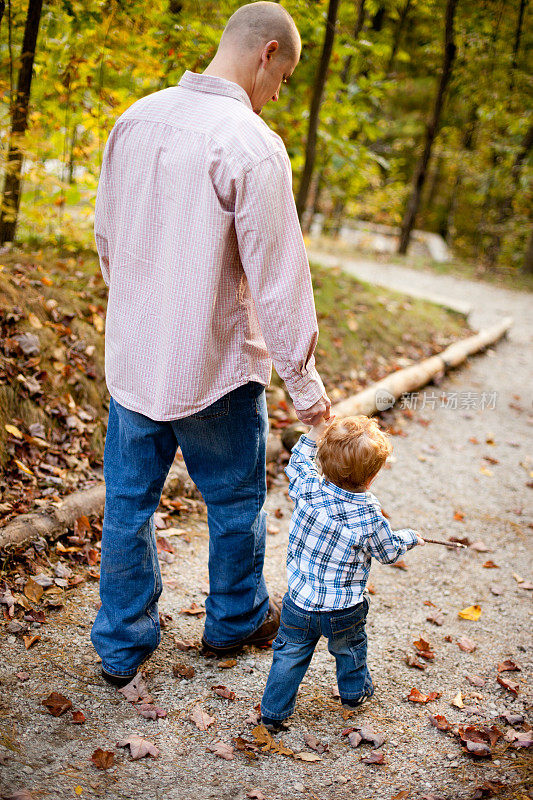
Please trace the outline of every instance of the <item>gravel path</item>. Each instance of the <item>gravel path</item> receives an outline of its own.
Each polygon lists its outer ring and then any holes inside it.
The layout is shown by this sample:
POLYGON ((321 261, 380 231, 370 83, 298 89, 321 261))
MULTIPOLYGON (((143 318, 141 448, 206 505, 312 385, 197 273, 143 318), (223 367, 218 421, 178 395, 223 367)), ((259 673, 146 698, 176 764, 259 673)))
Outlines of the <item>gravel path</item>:
MULTIPOLYGON (((38 798, 104 797, 173 800, 243 800, 255 786, 270 800, 299 797, 323 800, 389 800, 395 797, 467 799, 487 780, 500 780, 508 787, 498 796, 527 798, 522 782, 526 752, 498 742, 492 759, 475 760, 463 752, 457 739, 429 725, 428 714, 444 714, 449 722, 464 725, 497 724, 503 733, 511 727, 497 717, 504 711, 522 712, 532 703, 528 682, 532 667, 530 628, 531 592, 521 586, 533 580, 528 536, 532 530, 531 499, 531 410, 532 362, 529 348, 533 332, 530 296, 447 276, 438 276, 375 263, 373 269, 394 288, 414 288, 473 303, 472 325, 480 327, 510 313, 516 320, 509 338, 417 396, 408 398, 410 408, 396 408, 382 418, 394 431, 394 458, 372 487, 395 526, 412 525, 433 538, 462 537, 485 544, 486 553, 470 548, 457 553, 432 544, 406 554, 405 570, 373 564, 371 578, 374 590, 368 624, 369 660, 377 689, 370 705, 346 722, 330 689, 334 683, 333 661, 321 641, 300 691, 297 710, 281 740, 296 753, 311 752, 303 737, 310 732, 330 746, 318 762, 309 762, 276 753, 237 752, 226 762, 205 748, 217 739, 230 745, 238 735, 254 740, 247 716, 261 696, 271 660, 269 650, 248 650, 229 668, 176 648, 175 639, 199 639, 203 620, 179 613, 181 609, 206 599, 207 534, 202 515, 184 521, 190 540, 174 536, 175 560, 162 564, 165 585, 160 610, 172 615, 160 647, 145 669, 149 691, 169 715, 157 721, 142 719, 131 704, 99 680, 88 635, 98 599, 95 581, 70 591, 68 604, 39 630, 42 640, 27 651, 17 637, 3 635, 0 718, 0 767, 5 795, 26 786, 38 798), (365 724, 388 737, 382 748, 386 764, 366 765, 359 759, 371 751, 369 743, 352 750, 341 733, 346 727, 365 724), (160 758, 134 761, 115 742, 136 730, 160 747, 160 758), (54 719, 40 703, 52 690, 66 695, 86 716, 85 724, 74 725, 69 713, 54 719), (429 642, 435 655, 422 670, 407 666, 403 658, 420 636, 429 642), (517 698, 496 682, 498 662, 513 659, 522 669, 501 676, 520 683, 517 698), (89 762, 97 747, 115 752, 115 765, 103 773, 89 762), (213 725, 201 732, 188 718, 197 702, 216 719, 213 725), (440 691, 441 697, 425 705, 405 700, 413 686, 423 692, 440 691), (460 620, 457 612, 473 604, 482 607, 479 621, 460 620), (188 680, 171 676, 176 661, 194 668, 196 674, 188 680), (221 684, 236 692, 235 701, 215 696, 212 687, 221 684), (456 643, 464 635, 476 643, 474 652, 463 652, 456 643), (487 679, 482 687, 471 686, 465 675, 487 679), (426 617, 440 609, 442 625, 432 624, 426 617), (460 691, 467 710, 450 705, 460 691), (29 679, 23 682, 14 673, 28 671, 29 679), (483 567, 489 559, 498 567, 483 567)), ((280 475, 266 502, 270 515, 266 575, 272 592, 285 590, 284 561, 290 510, 284 477, 280 475)))

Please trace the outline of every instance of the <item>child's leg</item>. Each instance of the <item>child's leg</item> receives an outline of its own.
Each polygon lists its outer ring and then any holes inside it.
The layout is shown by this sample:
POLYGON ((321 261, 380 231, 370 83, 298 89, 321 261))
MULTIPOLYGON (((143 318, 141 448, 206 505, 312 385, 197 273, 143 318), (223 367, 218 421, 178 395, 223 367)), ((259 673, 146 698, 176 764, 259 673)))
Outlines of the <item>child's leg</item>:
POLYGON ((273 660, 261 704, 262 721, 266 724, 283 721, 293 713, 299 686, 307 670, 320 635, 320 623, 315 619, 316 615, 299 608, 285 595, 283 602, 279 631, 273 643, 273 660))
POLYGON ((330 629, 328 637, 328 648, 331 654, 335 656, 336 662, 338 687, 342 703, 352 706, 359 705, 366 697, 370 697, 374 692, 372 681, 367 665, 367 638, 365 628, 365 624, 368 607, 368 601, 366 596, 359 605, 343 612, 333 612, 329 619, 330 629))

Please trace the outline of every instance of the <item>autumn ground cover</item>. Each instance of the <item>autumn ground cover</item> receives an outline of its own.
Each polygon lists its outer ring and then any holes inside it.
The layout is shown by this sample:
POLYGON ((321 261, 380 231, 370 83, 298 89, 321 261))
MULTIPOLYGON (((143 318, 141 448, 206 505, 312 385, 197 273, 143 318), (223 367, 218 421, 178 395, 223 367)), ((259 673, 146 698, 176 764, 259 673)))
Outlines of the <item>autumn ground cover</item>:
MULTIPOLYGON (((372 566, 369 659, 377 690, 371 705, 345 719, 335 695, 333 663, 323 642, 318 646, 288 731, 272 739, 257 723, 256 710, 271 662, 270 650, 248 650, 234 659, 204 659, 198 649, 207 591, 207 528, 204 508, 198 499, 165 496, 156 518, 164 590, 159 609, 164 634, 158 651, 144 667, 144 679, 122 694, 102 684, 88 634, 98 606, 99 519, 80 518, 54 542, 37 540, 3 563, 0 728, 0 759, 6 797, 33 798, 102 797, 115 799, 222 800, 309 798, 322 800, 477 799, 527 800, 531 790, 530 648, 529 623, 532 569, 528 538, 531 459, 527 449, 531 422, 526 389, 532 379, 527 350, 533 324, 511 293, 494 298, 479 291, 479 304, 486 313, 514 313, 516 321, 509 338, 429 389, 417 407, 397 407, 380 418, 394 436, 394 456, 374 487, 395 528, 410 524, 436 539, 458 539, 469 546, 459 552, 429 545, 409 553, 398 567, 372 566), (439 401, 456 393, 473 401, 454 408, 439 401), (482 407, 474 398, 495 392, 496 402, 482 407)), ((278 470, 271 474, 266 570, 270 590, 281 594, 286 586, 284 566, 290 509, 284 474, 278 470)), ((273 405, 272 424, 283 425, 283 407, 273 405)), ((379 289, 380 313, 392 297, 379 289)), ((333 320, 340 297, 333 295, 330 308, 333 320)), ((327 304, 321 298, 318 313, 327 313, 327 304)), ((375 378, 387 366, 377 362, 375 378)))
MULTIPOLYGON (((101 278, 95 255, 89 251, 59 255, 53 250, 16 250, 3 256, 0 274, 1 341, 0 384, 0 466, 2 470, 0 515, 4 521, 36 504, 44 504, 100 478, 108 402, 103 363, 104 322, 107 290, 101 278)), ((465 320, 434 305, 363 284, 346 275, 315 266, 313 276, 321 334, 316 359, 333 401, 355 392, 392 371, 443 349, 452 341, 469 333, 465 320)), ((270 403, 273 427, 279 429, 292 421, 286 402, 279 397, 270 403)))

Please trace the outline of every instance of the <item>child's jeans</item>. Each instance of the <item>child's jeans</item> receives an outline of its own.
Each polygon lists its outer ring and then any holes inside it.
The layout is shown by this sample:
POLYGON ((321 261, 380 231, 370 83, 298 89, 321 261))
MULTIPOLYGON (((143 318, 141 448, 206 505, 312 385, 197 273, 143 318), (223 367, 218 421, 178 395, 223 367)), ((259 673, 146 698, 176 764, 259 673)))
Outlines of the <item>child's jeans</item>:
POLYGON ((369 604, 366 594, 359 605, 333 611, 307 611, 296 606, 287 593, 283 599, 280 627, 273 644, 273 660, 261 704, 261 716, 276 721, 286 720, 294 711, 298 689, 308 667, 317 643, 322 635, 328 638, 328 650, 336 659, 337 680, 341 701, 357 701, 366 695, 371 696, 374 690, 370 674, 367 667, 367 640, 365 625, 369 604))

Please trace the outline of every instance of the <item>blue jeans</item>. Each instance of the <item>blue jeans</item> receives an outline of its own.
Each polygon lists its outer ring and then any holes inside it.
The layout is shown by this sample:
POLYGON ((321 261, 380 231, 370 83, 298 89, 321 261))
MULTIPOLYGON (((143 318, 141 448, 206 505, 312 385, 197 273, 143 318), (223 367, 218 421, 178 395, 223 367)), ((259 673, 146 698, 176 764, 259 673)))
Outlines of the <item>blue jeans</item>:
POLYGON ((366 661, 367 651, 367 640, 365 625, 369 604, 368 597, 364 597, 362 602, 349 608, 332 611, 307 611, 300 608, 292 601, 288 594, 284 595, 279 632, 273 643, 273 661, 261 703, 261 716, 274 721, 286 720, 294 711, 298 689, 310 663, 313 653, 321 635, 327 636, 329 652, 335 657, 338 685, 341 701, 355 701, 374 691, 366 661))
POLYGON ((214 645, 224 646, 241 640, 261 626, 268 613, 268 594, 263 574, 266 531, 264 504, 266 493, 266 447, 268 420, 264 386, 249 381, 194 415, 169 422, 158 422, 123 407, 111 398, 104 458, 106 497, 102 539, 100 582, 101 605, 91 631, 91 639, 106 671, 117 676, 134 675, 138 667, 157 647, 160 641, 160 628, 157 602, 163 588, 157 553, 153 515, 159 503, 163 486, 179 444, 189 473, 206 502, 209 528, 209 595, 206 600, 205 641, 214 645))

